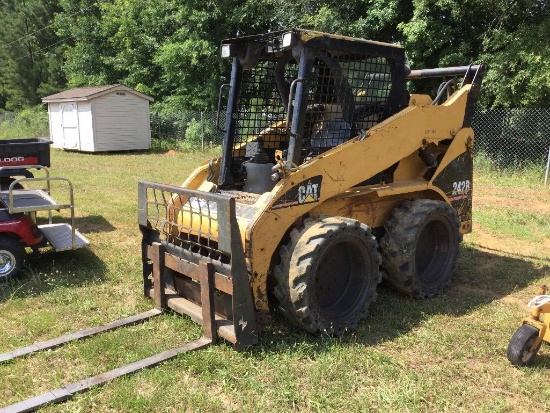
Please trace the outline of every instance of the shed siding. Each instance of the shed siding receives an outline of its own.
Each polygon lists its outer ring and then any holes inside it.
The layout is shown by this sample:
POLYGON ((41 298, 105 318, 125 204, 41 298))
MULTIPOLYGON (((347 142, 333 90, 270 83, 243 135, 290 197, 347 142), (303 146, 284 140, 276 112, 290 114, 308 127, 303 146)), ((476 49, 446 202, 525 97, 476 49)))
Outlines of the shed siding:
POLYGON ((63 141, 62 120, 60 108, 60 103, 50 103, 48 106, 49 119, 50 133, 50 138, 53 142, 51 147, 62 149, 63 147, 63 141))
POLYGON ((113 92, 94 99, 92 104, 93 120, 95 143, 95 151, 137 150, 150 148, 150 135, 149 102, 129 92, 113 92))
POLYGON ((89 102, 78 102, 78 116, 80 139, 80 150, 93 152, 95 150, 94 137, 94 133, 92 120, 91 103, 89 102))

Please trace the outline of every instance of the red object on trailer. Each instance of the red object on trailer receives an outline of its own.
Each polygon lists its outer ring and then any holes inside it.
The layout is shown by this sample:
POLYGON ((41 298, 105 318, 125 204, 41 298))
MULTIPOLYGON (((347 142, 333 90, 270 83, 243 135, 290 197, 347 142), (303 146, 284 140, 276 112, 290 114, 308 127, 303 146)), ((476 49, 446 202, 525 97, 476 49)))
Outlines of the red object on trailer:
POLYGON ((14 139, 0 141, 0 282, 6 281, 19 273, 23 266, 26 256, 26 247, 32 248, 34 252, 38 252, 38 248, 50 245, 57 251, 74 249, 87 246, 90 242, 75 229, 75 225, 72 182, 62 177, 50 177, 48 169, 50 162, 50 141, 43 138, 32 138, 30 139, 14 139), (67 184, 69 201, 61 203, 50 196, 50 184, 53 180, 67 184), (72 224, 52 222, 52 212, 70 208, 72 224), (48 224, 37 225, 36 219, 38 211, 48 211, 48 224), (35 177, 31 170, 43 171, 44 177, 35 177), (32 188, 24 188, 23 184, 31 184, 32 188), (45 188, 36 189, 36 185, 45 185, 45 188))
POLYGON ((7 221, 0 222, 0 234, 4 236, 18 237, 26 246, 32 247, 44 241, 44 236, 32 218, 27 215, 21 214, 21 216, 7 221))

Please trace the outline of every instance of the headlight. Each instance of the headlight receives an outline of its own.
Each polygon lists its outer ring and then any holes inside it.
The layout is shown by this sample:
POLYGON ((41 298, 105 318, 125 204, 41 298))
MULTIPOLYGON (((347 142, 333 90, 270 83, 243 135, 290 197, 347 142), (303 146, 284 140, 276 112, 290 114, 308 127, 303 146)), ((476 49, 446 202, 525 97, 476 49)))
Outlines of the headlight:
POLYGON ((288 32, 283 34, 282 47, 285 48, 294 46, 296 39, 294 32, 288 32))
POLYGON ((223 44, 221 47, 221 57, 223 58, 234 57, 233 50, 234 48, 229 44, 223 44))

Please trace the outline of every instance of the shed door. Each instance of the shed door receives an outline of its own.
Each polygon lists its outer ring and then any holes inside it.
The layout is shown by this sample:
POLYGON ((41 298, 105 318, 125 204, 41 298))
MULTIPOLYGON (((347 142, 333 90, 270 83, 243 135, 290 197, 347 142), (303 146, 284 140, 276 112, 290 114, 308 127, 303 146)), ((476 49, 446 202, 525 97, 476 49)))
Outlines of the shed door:
POLYGON ((75 103, 61 104, 62 119, 63 141, 63 148, 68 149, 72 149, 79 150, 80 146, 78 126, 78 120, 77 107, 75 103))

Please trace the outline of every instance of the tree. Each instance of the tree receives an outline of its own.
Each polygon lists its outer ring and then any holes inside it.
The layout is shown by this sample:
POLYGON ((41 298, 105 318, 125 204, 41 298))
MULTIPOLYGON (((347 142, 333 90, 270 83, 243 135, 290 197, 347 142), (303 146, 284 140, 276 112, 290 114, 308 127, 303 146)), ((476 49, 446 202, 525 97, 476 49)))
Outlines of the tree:
POLYGON ((483 41, 483 52, 480 59, 487 64, 488 70, 485 80, 484 89, 482 96, 484 105, 490 107, 506 107, 510 108, 521 107, 550 107, 550 49, 546 45, 550 36, 550 7, 546 1, 538 0, 514 1, 506 6, 500 2, 499 19, 495 21, 488 34, 483 41))
POLYGON ((499 107, 550 106, 550 50, 542 45, 547 44, 550 27, 550 11, 547 0, 415 0, 412 20, 399 24, 413 67, 435 67, 484 63, 487 68, 481 95, 481 105, 487 107, 499 107))
POLYGON ((122 83, 152 96, 162 105, 180 110, 212 108, 216 105, 219 86, 229 78, 230 61, 220 59, 219 46, 222 39, 239 35, 249 35, 291 27, 300 27, 369 39, 404 44, 413 68, 452 66, 483 62, 487 68, 481 101, 484 106, 549 106, 550 49, 545 47, 550 30, 550 11, 547 0, 397 0, 298 0, 282 3, 278 0, 129 0, 0 0, 0 39, 0 108, 14 109, 38 103, 41 96, 72 86, 122 83))
POLYGON ((68 86, 88 86, 113 83, 117 83, 117 76, 107 62, 108 58, 113 52, 109 45, 108 40, 101 29, 102 9, 106 4, 96 0, 60 0, 61 11, 55 17, 55 23, 56 31, 59 37, 66 39, 66 43, 64 59, 64 70, 67 76, 68 86))
POLYGON ((61 87, 65 82, 65 78, 61 69, 61 55, 62 45, 59 39, 55 34, 51 25, 53 16, 59 9, 56 0, 0 0, 0 37, 2 41, 0 48, 0 106, 10 110, 17 110, 23 107, 40 103, 40 98, 61 87))

